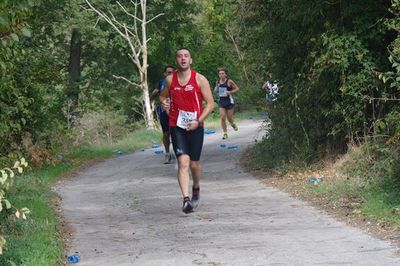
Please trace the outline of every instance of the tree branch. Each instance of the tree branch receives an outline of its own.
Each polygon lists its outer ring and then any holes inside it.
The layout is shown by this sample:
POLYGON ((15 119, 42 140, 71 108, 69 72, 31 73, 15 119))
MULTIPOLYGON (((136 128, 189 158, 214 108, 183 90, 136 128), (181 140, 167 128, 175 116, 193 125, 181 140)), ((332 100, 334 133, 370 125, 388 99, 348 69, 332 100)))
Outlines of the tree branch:
MULTIPOLYGON (((118 0, 117 3, 126 14, 131 17, 134 18, 135 22, 136 20, 141 22, 142 24, 143 22, 144 21, 136 16, 137 15, 132 14, 128 11, 127 10, 118 0)), ((135 8, 136 10, 136 6, 135 4, 135 8)))
POLYGON ((159 17, 164 15, 164 13, 161 13, 157 15, 149 20, 144 23, 147 24, 159 17))
POLYGON ((125 81, 134 86, 140 87, 140 84, 138 84, 127 79, 127 78, 120 76, 113 75, 113 77, 117 79, 121 79, 125 81))

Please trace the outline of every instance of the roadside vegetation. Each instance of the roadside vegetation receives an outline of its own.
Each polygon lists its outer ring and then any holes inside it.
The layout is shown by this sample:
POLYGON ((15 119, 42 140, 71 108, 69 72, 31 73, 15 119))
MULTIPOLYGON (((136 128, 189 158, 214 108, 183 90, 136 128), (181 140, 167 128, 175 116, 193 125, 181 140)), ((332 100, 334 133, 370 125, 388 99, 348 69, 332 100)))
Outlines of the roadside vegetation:
POLYGON ((399 208, 400 190, 399 170, 400 166, 400 127, 399 104, 400 100, 399 67, 399 1, 366 1, 361 5, 354 3, 328 5, 324 3, 303 3, 291 6, 290 1, 270 1, 256 8, 248 16, 253 19, 262 14, 268 18, 264 20, 265 24, 252 26, 256 28, 266 27, 266 34, 256 36, 258 46, 268 51, 263 61, 274 62, 270 67, 273 78, 280 81, 280 94, 277 101, 269 104, 272 126, 268 136, 253 149, 250 167, 264 169, 271 175, 276 177, 275 182, 287 187, 290 192, 304 198, 317 197, 320 205, 335 210, 341 209, 346 217, 362 217, 367 222, 398 230, 400 218, 399 208), (360 8, 364 12, 355 14, 360 8), (317 183, 312 182, 317 178, 317 183))

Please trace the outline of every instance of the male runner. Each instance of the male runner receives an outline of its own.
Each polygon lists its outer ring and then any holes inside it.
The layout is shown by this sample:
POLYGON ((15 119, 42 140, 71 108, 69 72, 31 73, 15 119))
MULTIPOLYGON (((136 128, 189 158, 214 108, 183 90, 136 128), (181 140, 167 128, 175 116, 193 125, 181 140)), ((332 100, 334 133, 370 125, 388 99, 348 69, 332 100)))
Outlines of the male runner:
POLYGON ((204 136, 204 131, 203 122, 209 114, 213 111, 214 105, 214 101, 208 80, 202 75, 191 69, 192 59, 189 49, 181 48, 176 53, 177 71, 167 77, 165 87, 160 96, 160 100, 164 109, 168 110, 169 114, 169 121, 172 143, 175 154, 178 159, 178 171, 177 176, 183 198, 183 205, 182 210, 186 213, 192 212, 199 205, 200 191, 200 178, 201 174, 200 157, 202 149, 204 136), (189 198, 189 167, 193 176, 192 198, 189 198), (203 110, 203 100, 206 104, 203 110))

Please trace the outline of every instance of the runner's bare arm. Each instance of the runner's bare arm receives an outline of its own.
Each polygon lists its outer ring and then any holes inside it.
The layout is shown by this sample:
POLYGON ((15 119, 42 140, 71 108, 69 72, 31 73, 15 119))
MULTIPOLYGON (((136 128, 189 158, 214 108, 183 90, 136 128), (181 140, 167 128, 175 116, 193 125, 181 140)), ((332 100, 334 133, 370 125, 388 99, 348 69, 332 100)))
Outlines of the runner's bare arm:
POLYGON ((202 122, 206 119, 209 114, 214 110, 214 99, 211 90, 209 82, 203 75, 199 74, 197 74, 196 79, 200 89, 202 93, 203 98, 206 103, 206 105, 202 113, 199 118, 199 121, 202 122))
POLYGON ((214 91, 215 92, 219 91, 218 90, 218 82, 215 82, 214 91))
POLYGON ((151 96, 152 97, 153 97, 159 93, 159 89, 156 88, 152 91, 151 96))
POLYGON ((228 83, 228 85, 233 89, 229 92, 231 93, 235 93, 239 91, 239 87, 237 85, 233 80, 229 80, 228 83))
POLYGON ((162 107, 163 108, 166 110, 169 110, 170 105, 169 101, 166 101, 166 99, 170 97, 170 96, 169 92, 172 79, 172 75, 170 75, 166 77, 165 85, 164 88, 161 93, 159 97, 162 107))

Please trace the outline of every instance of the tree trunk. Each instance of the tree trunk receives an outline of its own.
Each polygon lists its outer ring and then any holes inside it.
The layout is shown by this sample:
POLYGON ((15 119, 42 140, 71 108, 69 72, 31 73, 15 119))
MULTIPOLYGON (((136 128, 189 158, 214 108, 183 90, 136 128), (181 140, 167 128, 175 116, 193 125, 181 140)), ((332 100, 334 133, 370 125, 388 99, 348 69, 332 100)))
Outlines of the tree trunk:
POLYGON ((70 48, 69 67, 68 66, 69 71, 70 83, 67 89, 66 94, 67 98, 73 102, 75 106, 78 101, 80 91, 79 88, 79 82, 81 74, 81 69, 80 65, 81 57, 81 35, 79 29, 75 28, 72 32, 71 40, 70 44, 70 48))
POLYGON ((148 58, 147 42, 146 21, 146 3, 144 2, 142 13, 142 18, 144 22, 144 23, 141 24, 142 36, 142 48, 141 46, 142 52, 142 76, 141 74, 142 81, 141 79, 142 84, 145 114, 146 120, 146 127, 149 129, 155 129, 156 127, 152 110, 147 80, 148 58))

